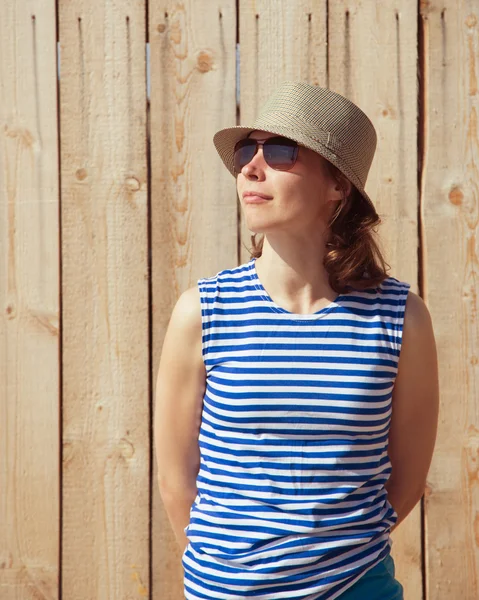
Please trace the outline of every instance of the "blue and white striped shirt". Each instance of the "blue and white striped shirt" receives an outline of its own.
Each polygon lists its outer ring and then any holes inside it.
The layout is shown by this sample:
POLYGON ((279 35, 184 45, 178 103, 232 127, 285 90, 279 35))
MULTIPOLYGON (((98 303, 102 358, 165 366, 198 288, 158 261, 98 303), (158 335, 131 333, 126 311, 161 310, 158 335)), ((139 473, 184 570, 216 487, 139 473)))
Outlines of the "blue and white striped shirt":
POLYGON ((264 600, 333 600, 391 552, 390 529, 398 516, 388 501, 384 486, 392 469, 387 453, 392 394, 400 352, 406 299, 410 285, 389 276, 378 288, 344 293, 315 314, 294 314, 278 306, 260 284, 253 257, 249 262, 198 281, 202 318, 202 348, 207 377, 199 439, 201 461, 196 483, 198 491, 185 532, 189 542, 182 556, 185 597, 189 600, 229 600, 252 597, 264 600))

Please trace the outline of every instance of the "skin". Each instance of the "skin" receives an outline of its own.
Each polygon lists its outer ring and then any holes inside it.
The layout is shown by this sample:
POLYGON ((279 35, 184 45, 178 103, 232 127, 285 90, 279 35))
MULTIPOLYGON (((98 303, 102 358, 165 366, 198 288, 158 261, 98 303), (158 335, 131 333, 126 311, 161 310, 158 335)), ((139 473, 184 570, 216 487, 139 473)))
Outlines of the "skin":
MULTIPOLYGON (((255 261, 257 275, 270 296, 278 305, 294 313, 313 313, 330 303, 339 295, 329 285, 328 276, 323 264, 328 223, 342 195, 341 187, 330 175, 325 166, 326 161, 317 153, 301 145, 294 167, 289 171, 278 171, 268 166, 263 157, 263 151, 261 145, 249 164, 244 166, 236 181, 238 193, 247 227, 250 231, 265 234, 262 256, 255 261), (244 191, 256 191, 272 196, 273 200, 260 204, 248 204, 243 197, 244 191)), ((255 139, 266 139, 276 135, 255 130, 249 137, 255 139)), ((351 184, 345 180, 350 190, 351 184)))
MULTIPOLYGON (((251 231, 265 234, 262 256, 256 262, 257 274, 265 288, 276 303, 290 312, 301 313, 315 312, 331 302, 337 295, 328 284, 327 274, 322 264, 328 221, 341 195, 341 188, 325 169, 325 159, 301 145, 296 163, 291 171, 275 171, 263 160, 262 147, 237 176, 237 189, 247 226, 251 231), (257 205, 246 204, 242 196, 245 190, 259 191, 273 197, 271 201, 257 205)), ((206 385, 206 373, 202 355, 200 297, 195 285, 182 293, 173 309, 164 339, 157 378, 154 420, 154 436, 160 494, 180 549, 184 553, 188 540, 183 529, 188 525, 190 508, 197 494, 196 479, 200 464, 198 438, 201 421, 202 401, 206 385)), ((396 526, 405 519, 423 495, 436 437, 438 416, 439 396, 437 353, 431 318, 426 305, 418 295, 409 291, 405 312, 401 353, 393 393, 393 408, 388 450, 392 466, 392 474, 386 486, 389 500, 398 514, 396 526)), ((274 134, 255 130, 249 137, 264 139, 274 134)))

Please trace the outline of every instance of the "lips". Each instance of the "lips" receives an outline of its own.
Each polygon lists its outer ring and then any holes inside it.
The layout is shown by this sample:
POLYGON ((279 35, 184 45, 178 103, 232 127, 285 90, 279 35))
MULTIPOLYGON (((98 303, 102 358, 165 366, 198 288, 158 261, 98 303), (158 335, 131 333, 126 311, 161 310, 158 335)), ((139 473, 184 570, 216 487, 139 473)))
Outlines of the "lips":
POLYGON ((260 198, 266 200, 272 199, 272 197, 262 193, 254 191, 248 191, 243 193, 243 197, 246 201, 249 197, 251 199, 255 198, 258 199, 260 198))
POLYGON ((251 204, 261 204, 269 202, 272 199, 258 196, 246 195, 243 200, 246 205, 251 204))

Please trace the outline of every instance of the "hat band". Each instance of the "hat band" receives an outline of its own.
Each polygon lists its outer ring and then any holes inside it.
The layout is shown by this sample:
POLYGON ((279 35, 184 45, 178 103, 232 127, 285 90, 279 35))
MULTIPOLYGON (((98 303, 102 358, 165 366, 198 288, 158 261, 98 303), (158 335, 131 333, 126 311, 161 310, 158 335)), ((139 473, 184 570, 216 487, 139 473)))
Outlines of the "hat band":
POLYGON ((293 135, 301 134, 305 135, 314 141, 320 143, 334 152, 336 151, 340 152, 344 146, 343 142, 336 134, 331 131, 323 129, 303 119, 298 114, 292 114, 282 111, 274 111, 261 116, 253 123, 253 127, 266 130, 276 125, 290 129, 293 135))

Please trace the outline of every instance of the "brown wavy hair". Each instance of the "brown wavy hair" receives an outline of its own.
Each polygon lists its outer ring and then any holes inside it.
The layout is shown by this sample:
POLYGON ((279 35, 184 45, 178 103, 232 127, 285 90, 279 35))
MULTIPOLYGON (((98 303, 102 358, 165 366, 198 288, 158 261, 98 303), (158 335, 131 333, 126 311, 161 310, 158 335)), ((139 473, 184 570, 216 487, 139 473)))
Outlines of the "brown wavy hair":
MULTIPOLYGON (((331 175, 340 185, 343 192, 343 196, 331 218, 328 225, 330 234, 326 244, 326 252, 324 257, 323 264, 328 274, 329 284, 334 291, 340 294, 353 290, 364 290, 378 287, 388 276, 389 265, 385 260, 375 238, 381 219, 377 213, 364 199, 355 186, 351 184, 351 193, 347 195, 347 189, 343 174, 330 161, 324 160, 331 175)), ((262 253, 264 235, 257 242, 256 233, 251 235, 252 249, 249 250, 251 257, 259 258, 262 253)))

